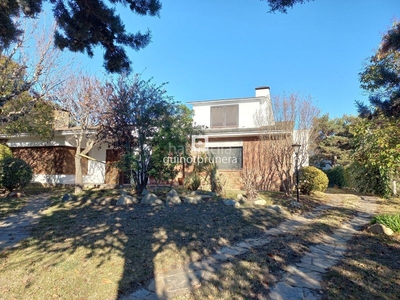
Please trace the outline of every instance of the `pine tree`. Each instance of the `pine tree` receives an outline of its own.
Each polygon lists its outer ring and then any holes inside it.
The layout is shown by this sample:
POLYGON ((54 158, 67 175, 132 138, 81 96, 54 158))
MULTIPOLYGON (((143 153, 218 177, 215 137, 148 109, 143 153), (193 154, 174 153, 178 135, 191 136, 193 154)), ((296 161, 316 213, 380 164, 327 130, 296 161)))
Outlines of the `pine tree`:
MULTIPOLYGON (((161 8, 160 0, 111 0, 107 2, 102 0, 94 0, 90 1, 80 0, 71 1, 63 0, 47 0, 52 6, 52 10, 56 21, 59 27, 55 34, 55 45, 61 49, 67 49, 73 52, 84 52, 90 57, 94 56, 93 47, 101 45, 104 49, 104 68, 110 72, 125 72, 130 70, 130 62, 125 50, 125 46, 138 50, 145 47, 150 43, 151 37, 150 31, 133 33, 127 33, 120 17, 116 12, 116 5, 120 4, 129 8, 132 12, 142 16, 146 15, 157 16, 161 8)), ((0 2, 0 50, 7 48, 18 39, 21 31, 14 19, 19 16, 36 17, 42 10, 43 0, 26 0, 22 1, 11 0, 0 2)))

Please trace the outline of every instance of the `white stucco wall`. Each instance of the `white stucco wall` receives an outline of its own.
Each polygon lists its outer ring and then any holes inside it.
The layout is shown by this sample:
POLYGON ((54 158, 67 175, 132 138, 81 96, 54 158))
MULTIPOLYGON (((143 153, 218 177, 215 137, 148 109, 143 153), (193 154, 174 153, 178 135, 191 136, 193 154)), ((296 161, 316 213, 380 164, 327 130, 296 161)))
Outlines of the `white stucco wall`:
POLYGON ((75 176, 73 175, 55 174, 57 175, 38 174, 37 175, 33 175, 33 177, 32 182, 45 184, 49 184, 53 185, 56 184, 74 184, 75 180, 75 176))
POLYGON ((269 87, 260 87, 255 89, 255 97, 268 97, 269 99, 270 95, 270 91, 269 87))
POLYGON ((89 152, 89 156, 97 160, 98 161, 89 160, 88 163, 88 175, 87 175, 83 177, 84 181, 84 183, 91 184, 101 184, 105 183, 105 173, 106 151, 107 147, 104 145, 99 149, 97 145, 96 147, 89 152))
POLYGON ((309 130, 294 130, 293 133, 293 144, 300 144, 301 146, 299 154, 299 164, 302 166, 309 166, 309 152, 308 154, 309 146, 309 130))
POLYGON ((230 105, 239 104, 239 124, 238 128, 251 128, 258 127, 258 124, 255 123, 255 115, 261 111, 264 116, 265 114, 264 120, 262 125, 273 125, 273 115, 270 103, 269 98, 261 98, 257 98, 239 99, 235 101, 211 101, 208 103, 193 103, 194 118, 193 119, 194 125, 201 125, 210 128, 211 114, 211 107, 216 106, 230 105))
POLYGON ((243 141, 212 141, 207 143, 207 147, 212 148, 221 148, 238 147, 243 147, 243 141))
POLYGON ((10 137, 7 143, 8 148, 9 147, 15 148, 22 147, 36 147, 57 146, 66 146, 70 147, 73 146, 70 142, 66 140, 64 136, 57 136, 51 141, 46 141, 39 139, 41 138, 30 136, 17 136, 15 137, 10 137))
POLYGON ((210 122, 211 118, 210 111, 210 106, 209 104, 207 105, 193 105, 194 116, 193 119, 193 123, 195 126, 199 125, 209 127, 210 129, 210 122))
POLYGON ((238 128, 254 128, 263 125, 272 125, 274 121, 269 88, 260 88, 256 90, 256 97, 218 100, 205 101, 189 102, 193 105, 194 116, 193 120, 195 125, 201 125, 210 128, 211 114, 211 107, 214 106, 230 105, 239 104, 239 123, 238 128), (259 115, 261 111, 262 115, 263 115, 261 124, 255 123, 255 115, 259 115))
POLYGON ((256 101, 251 101, 244 103, 239 103, 239 128, 252 128, 257 127, 257 126, 254 121, 254 116, 261 107, 260 106, 260 101, 258 100, 256 101))

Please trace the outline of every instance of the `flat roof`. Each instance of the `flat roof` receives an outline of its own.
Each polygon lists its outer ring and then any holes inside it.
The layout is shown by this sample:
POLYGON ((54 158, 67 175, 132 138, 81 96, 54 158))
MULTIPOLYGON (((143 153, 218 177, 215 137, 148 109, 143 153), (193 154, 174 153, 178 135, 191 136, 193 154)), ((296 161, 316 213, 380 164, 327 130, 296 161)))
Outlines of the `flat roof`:
POLYGON ((254 100, 258 100, 261 98, 267 98, 263 96, 259 97, 257 97, 233 98, 222 99, 210 100, 198 100, 187 102, 189 104, 204 104, 212 102, 214 103, 217 102, 232 102, 245 101, 254 100))

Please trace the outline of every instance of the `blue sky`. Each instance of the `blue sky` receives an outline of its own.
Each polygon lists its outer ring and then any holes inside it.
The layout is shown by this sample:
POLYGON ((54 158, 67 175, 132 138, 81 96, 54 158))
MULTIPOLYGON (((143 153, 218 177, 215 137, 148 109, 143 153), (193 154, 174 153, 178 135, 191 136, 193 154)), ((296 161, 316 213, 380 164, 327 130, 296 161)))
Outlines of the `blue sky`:
MULTIPOLYGON (((270 86, 272 96, 285 93, 298 92, 305 96, 311 95, 323 114, 329 113, 331 117, 339 117, 345 114, 356 114, 355 100, 367 101, 367 97, 359 87, 358 75, 368 57, 372 55, 380 43, 382 35, 389 29, 393 21, 400 18, 400 0, 319 0, 301 5, 297 5, 286 14, 277 13, 269 14, 267 2, 255 0, 164 0, 160 18, 144 17, 128 14, 128 10, 119 9, 127 29, 133 31, 151 29, 153 38, 151 44, 139 52, 129 51, 129 56, 133 63, 133 70, 142 74, 145 79, 152 77, 156 83, 169 82, 167 87, 168 93, 178 101, 206 100, 254 96, 254 88, 260 86, 270 86)), ((102 50, 98 50, 93 60, 81 55, 83 66, 92 72, 102 73, 102 50)))

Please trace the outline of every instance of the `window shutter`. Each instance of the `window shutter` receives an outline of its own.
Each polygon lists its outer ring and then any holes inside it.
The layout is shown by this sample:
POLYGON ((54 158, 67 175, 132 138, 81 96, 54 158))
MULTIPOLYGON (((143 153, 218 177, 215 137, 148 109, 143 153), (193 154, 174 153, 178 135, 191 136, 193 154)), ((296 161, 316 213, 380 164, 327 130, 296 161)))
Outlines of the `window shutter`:
POLYGON ((211 109, 211 128, 232 127, 238 127, 239 123, 238 121, 239 115, 239 106, 237 105, 225 105, 223 106, 212 106, 211 109))
POLYGON ((211 127, 223 127, 224 125, 224 107, 222 106, 214 106, 216 107, 211 107, 211 127))
POLYGON ((231 105, 229 106, 225 106, 225 126, 228 127, 237 127, 238 125, 238 105, 231 105))

